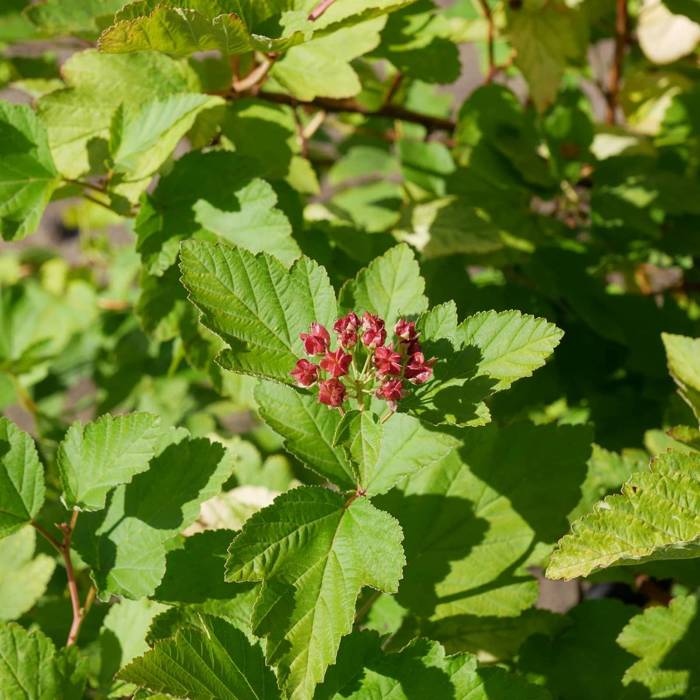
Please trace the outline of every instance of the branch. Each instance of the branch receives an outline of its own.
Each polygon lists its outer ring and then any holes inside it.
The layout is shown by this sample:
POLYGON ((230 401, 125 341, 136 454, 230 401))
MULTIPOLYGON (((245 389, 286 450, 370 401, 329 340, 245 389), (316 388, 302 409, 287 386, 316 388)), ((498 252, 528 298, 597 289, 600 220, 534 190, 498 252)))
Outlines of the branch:
POLYGON ((487 83, 491 83, 498 71, 495 60, 495 26, 493 14, 487 0, 479 0, 481 8, 487 22, 488 29, 487 40, 488 71, 484 81, 487 83))
POLYGON ((372 111, 364 107, 353 99, 342 99, 338 100, 329 98, 318 97, 309 102, 300 101, 288 94, 265 92, 260 91, 255 97, 271 102, 296 107, 308 105, 317 107, 329 113, 354 113, 363 115, 367 117, 385 117, 422 125, 430 131, 440 130, 447 131, 453 131, 456 125, 454 121, 450 119, 414 112, 398 105, 386 104, 377 110, 372 111))
POLYGON ((627 0, 616 0, 615 45, 614 59, 609 73, 607 98, 608 106, 606 121, 608 125, 614 125, 616 121, 616 116, 618 107, 620 87, 624 58, 625 48, 628 36, 628 15, 627 0))

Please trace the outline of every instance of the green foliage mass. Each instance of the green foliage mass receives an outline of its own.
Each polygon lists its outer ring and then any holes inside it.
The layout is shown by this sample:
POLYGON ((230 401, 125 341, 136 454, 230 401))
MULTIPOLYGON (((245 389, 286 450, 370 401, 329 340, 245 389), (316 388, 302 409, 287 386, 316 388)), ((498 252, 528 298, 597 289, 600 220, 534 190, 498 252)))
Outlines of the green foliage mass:
POLYGON ((0 698, 10 700, 161 700, 633 700, 700 697, 700 2, 693 0, 4 0, 0 14, 0 698))

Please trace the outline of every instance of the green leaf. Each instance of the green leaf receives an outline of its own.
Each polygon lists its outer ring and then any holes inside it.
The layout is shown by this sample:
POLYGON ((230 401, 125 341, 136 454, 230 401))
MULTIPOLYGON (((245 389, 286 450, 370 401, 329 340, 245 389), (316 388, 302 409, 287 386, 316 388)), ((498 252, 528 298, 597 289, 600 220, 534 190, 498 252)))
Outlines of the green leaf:
POLYGON ((111 696, 121 697, 132 694, 135 688, 126 685, 123 681, 113 679, 115 674, 135 658, 145 653, 149 649, 145 639, 154 617, 167 608, 165 606, 148 600, 130 601, 124 599, 110 607, 100 631, 99 642, 101 664, 99 677, 102 685, 111 696))
POLYGON ((83 559, 92 569, 92 576, 101 598, 118 595, 134 599, 152 595, 165 573, 166 553, 172 540, 198 518, 201 504, 219 493, 222 484, 231 476, 233 461, 222 445, 200 438, 183 437, 182 431, 173 431, 169 437, 171 443, 163 446, 150 463, 147 471, 138 474, 130 482, 115 489, 104 511, 81 514, 73 538, 75 548, 83 559))
POLYGON ((647 688, 652 698, 671 697, 685 697, 694 684, 700 657, 698 650, 698 602, 696 596, 679 596, 671 601, 668 607, 658 606, 650 607, 632 618, 617 638, 618 645, 639 659, 624 672, 623 683, 628 686, 642 685, 647 688))
POLYGON ((386 321, 387 330, 391 330, 399 317, 417 315, 427 309, 428 301, 424 295, 425 283, 421 276, 419 267, 411 248, 404 243, 392 248, 383 255, 372 261, 369 266, 358 273, 355 279, 345 285, 341 293, 342 304, 348 308, 353 308, 358 313, 366 311, 376 314, 386 321))
POLYGON ((287 266, 301 255, 298 246, 291 236, 291 226, 282 212, 276 207, 277 197, 271 186, 256 177, 258 170, 253 162, 237 154, 221 151, 207 153, 195 152, 187 154, 178 160, 171 171, 161 179, 155 191, 144 198, 135 226, 138 237, 137 248, 149 272, 161 276, 176 262, 180 241, 189 238, 213 238, 209 232, 217 234, 228 241, 253 253, 266 252, 277 257, 287 266))
POLYGON ((342 448, 334 444, 334 437, 341 419, 339 413, 318 402, 317 398, 308 392, 270 382, 262 382, 256 387, 255 396, 261 416, 269 426, 284 438, 284 447, 298 458, 308 467, 341 488, 346 490, 355 489, 356 483, 355 473, 342 448))
POLYGON ((341 645, 338 663, 328 671, 326 680, 314 696, 315 700, 339 700, 347 698, 389 698, 397 700, 411 700, 415 698, 454 698, 476 700, 547 700, 551 697, 546 690, 530 684, 520 677, 501 668, 479 665, 475 656, 468 654, 446 656, 442 645, 426 639, 417 639, 398 653, 387 654, 383 652, 379 637, 371 632, 362 632, 346 637, 341 645))
POLYGON ((252 645, 243 633, 225 621, 214 617, 200 616, 198 628, 187 626, 179 630, 174 638, 157 642, 152 650, 134 661, 119 674, 120 678, 151 690, 194 700, 216 698, 220 700, 275 700, 281 698, 273 673, 265 666, 263 655, 258 645, 252 645))
POLYGON ((392 517, 376 508, 365 498, 357 498, 350 504, 342 494, 315 487, 302 487, 279 496, 272 505, 255 514, 245 525, 230 547, 226 573, 228 581, 263 581, 254 612, 255 633, 266 637, 266 656, 268 663, 276 666, 278 679, 289 698, 296 700, 311 697, 315 687, 323 678, 327 667, 334 661, 342 637, 351 631, 358 594, 364 585, 393 593, 397 588, 404 563, 401 529, 392 517))
POLYGON ((0 537, 5 537, 15 532, 35 517, 44 503, 45 489, 43 468, 39 460, 34 443, 30 436, 20 430, 6 418, 0 416, 0 537))
POLYGON ((636 473, 625 483, 621 494, 607 497, 595 507, 593 511, 574 522, 570 533, 561 539, 549 562, 547 577, 557 579, 569 579, 617 564, 636 564, 646 561, 693 558, 700 555, 700 453, 665 452, 653 459, 648 470, 636 473))
POLYGON ((44 36, 56 36, 77 34, 91 37, 98 32, 99 25, 126 4, 129 0, 44 0, 29 6, 26 11, 27 16, 39 29, 44 36))
POLYGON ((662 338, 666 351, 669 370, 679 389, 679 393, 690 406, 698 419, 700 421, 700 338, 693 339, 688 337, 663 333, 662 338))
POLYGON ((479 372, 498 381, 497 390, 508 388, 514 381, 532 375, 533 371, 544 365, 547 359, 559 343, 563 335, 561 330, 544 319, 522 314, 518 311, 489 311, 475 314, 466 319, 460 326, 459 333, 464 344, 477 346, 483 355, 479 363, 479 372))
POLYGON ((36 534, 32 527, 25 527, 0 542, 0 620, 4 621, 17 619, 31 608, 45 591, 55 567, 54 558, 41 554, 34 556, 36 534))
POLYGON ((292 47, 280 61, 276 62, 271 72, 272 77, 299 100, 310 101, 319 96, 337 99, 353 97, 361 91, 362 85, 350 61, 376 48, 380 40, 380 32, 384 25, 384 18, 380 18, 342 29, 332 34, 311 40, 302 45, 292 47))
MULTIPOLYGON (((171 545, 167 554, 166 574, 153 595, 158 601, 225 617, 230 621, 237 616, 233 612, 238 604, 238 600, 254 587, 247 584, 235 584, 224 581, 224 571, 228 547, 236 534, 233 530, 218 529, 203 532, 184 538, 175 545, 171 545)), ((250 636, 248 628, 237 621, 236 626, 250 636)))
POLYGON ((215 233, 234 245, 246 249, 253 253, 266 252, 273 255, 286 265, 291 265, 301 254, 301 250, 292 236, 292 227, 284 213, 276 207, 278 197, 270 184, 256 177, 245 184, 235 193, 240 209, 239 211, 222 210, 207 200, 199 200, 194 205, 195 218, 202 228, 215 233))
POLYGON ((231 347, 219 356, 218 361, 226 369, 245 374, 250 374, 290 383, 289 373, 303 353, 303 346, 298 334, 308 331, 310 324, 316 321, 330 328, 338 315, 335 294, 324 269, 308 257, 300 257, 288 271, 276 258, 264 253, 255 256, 242 249, 202 242, 187 242, 182 246, 181 259, 182 278, 192 301, 202 312, 202 322, 231 347))
POLYGON ((356 486, 371 496, 387 492, 400 481, 417 473, 422 469, 438 462, 459 446, 459 440, 435 429, 429 429, 417 419, 404 414, 395 414, 385 423, 379 423, 376 416, 368 412, 353 411, 346 414, 336 433, 335 443, 345 442, 356 472, 356 486))
POLYGON ((49 149, 46 130, 31 108, 25 105, 14 105, 4 102, 0 106, 0 156, 4 164, 0 175, 0 232, 4 240, 20 239, 32 233, 38 226, 44 210, 60 180, 49 149))
POLYGON ((125 52, 151 50, 160 51, 176 56, 184 56, 195 52, 217 50, 226 55, 240 54, 255 50, 263 52, 279 52, 312 38, 314 34, 331 34, 390 12, 413 0, 354 0, 332 7, 313 23, 307 20, 308 11, 315 5, 304 0, 278 0, 263 2, 256 0, 142 0, 128 5, 115 16, 115 22, 102 33, 98 43, 100 50, 108 52, 125 52))
POLYGON ((133 52, 150 50, 163 52, 178 58, 195 52, 217 50, 229 55, 248 52, 254 48, 248 30, 240 17, 232 13, 208 17, 196 9, 196 5, 204 5, 204 2, 184 2, 155 4, 146 2, 138 2, 116 15, 114 24, 106 29, 101 35, 98 42, 99 50, 108 53, 133 52), (195 6, 188 9, 187 3, 195 6))
POLYGON ((40 117, 46 125, 51 152, 59 172, 67 178, 75 179, 87 173, 104 173, 109 155, 110 128, 119 105, 137 109, 151 100, 162 99, 178 93, 190 92, 194 89, 193 76, 186 66, 160 54, 149 52, 127 55, 108 55, 89 50, 74 54, 62 67, 62 75, 67 85, 65 89, 50 92, 39 100, 37 108, 40 117))
POLYGON ((136 413, 124 416, 105 415, 85 426, 78 422, 72 425, 58 449, 57 462, 63 488, 63 499, 67 509, 77 508, 83 510, 99 510, 104 508, 106 496, 113 487, 130 482, 135 474, 145 471, 157 450, 162 434, 159 417, 146 413, 136 413))
POLYGON ((128 181, 137 181, 153 175, 169 156, 183 136, 189 131, 198 115, 203 111, 225 104, 222 98, 192 93, 181 93, 151 100, 141 105, 132 105, 130 109, 117 112, 118 117, 112 121, 110 137, 110 148, 114 171, 128 181))
POLYGON ((515 63, 522 72, 530 87, 530 93, 538 109, 542 111, 554 101, 565 68, 570 61, 578 60, 584 57, 588 39, 585 18, 581 12, 576 12, 559 0, 544 3, 540 0, 526 0, 518 6, 512 9, 508 15, 508 32, 511 43, 516 52, 515 63))
POLYGON ((501 229, 484 211, 473 206, 461 198, 451 197, 443 197, 415 205, 410 212, 410 221, 399 227, 398 233, 402 239, 419 249, 425 258, 434 258, 462 253, 469 254, 482 254, 496 251, 504 247, 501 229))
POLYGON ((586 600, 568 613, 568 624, 563 625, 559 634, 548 637, 537 635, 530 638, 520 650, 517 669, 530 680, 548 688, 554 698, 566 698, 570 700, 590 700, 594 698, 625 698, 622 682, 623 674, 634 659, 616 644, 617 636, 638 609, 624 604, 615 599, 586 600))
POLYGON ((397 517, 405 533, 405 547, 408 564, 398 595, 399 602, 421 617, 435 620, 460 615, 511 617, 536 603, 538 584, 527 572, 528 563, 541 563, 544 547, 553 544, 568 527, 567 514, 578 502, 590 449, 590 430, 582 426, 535 426, 528 423, 515 423, 501 428, 494 425, 462 431, 463 446, 438 463, 421 471, 399 489, 377 500, 377 504, 397 517))
POLYGON ((83 690, 85 679, 80 669, 76 669, 75 657, 67 652, 57 653, 51 640, 36 628, 30 632, 14 623, 0 624, 0 687, 3 692, 3 697, 9 700, 54 700, 58 698, 65 700, 80 700, 83 696, 83 690))

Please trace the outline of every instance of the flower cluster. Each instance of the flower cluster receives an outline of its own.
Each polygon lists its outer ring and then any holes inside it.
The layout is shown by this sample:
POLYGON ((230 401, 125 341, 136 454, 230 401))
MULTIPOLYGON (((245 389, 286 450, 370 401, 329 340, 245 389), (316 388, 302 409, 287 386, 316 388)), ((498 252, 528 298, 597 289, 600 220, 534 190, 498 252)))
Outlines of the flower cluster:
POLYGON ((355 399, 359 408, 364 410, 372 394, 388 403, 391 411, 395 411, 400 400, 405 396, 410 385, 420 385, 431 379, 436 358, 425 359, 414 322, 400 319, 394 327, 394 341, 387 344, 387 333, 384 320, 366 311, 361 318, 353 311, 335 321, 333 328, 337 341, 336 350, 331 349, 331 334, 322 324, 312 323, 308 332, 300 334, 306 355, 318 359, 318 364, 307 359, 299 359, 290 374, 301 388, 318 386, 318 401, 342 411, 345 401, 355 399))

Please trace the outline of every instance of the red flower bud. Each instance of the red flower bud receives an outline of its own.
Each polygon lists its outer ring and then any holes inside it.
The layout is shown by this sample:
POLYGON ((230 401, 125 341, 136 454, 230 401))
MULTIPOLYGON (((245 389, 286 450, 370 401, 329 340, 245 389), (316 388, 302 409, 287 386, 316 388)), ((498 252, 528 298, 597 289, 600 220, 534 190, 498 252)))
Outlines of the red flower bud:
POLYGON ((347 374, 352 358, 351 354, 344 353, 342 349, 340 348, 333 352, 328 351, 320 362, 320 367, 324 370, 330 373, 331 376, 335 378, 347 374))
POLYGON ((403 390, 402 381, 399 379, 386 379, 380 386, 376 393, 376 397, 384 399, 394 405, 403 397, 403 390))
POLYGON ((394 330, 397 337, 403 342, 407 342, 416 341, 418 337, 418 334, 415 327, 415 322, 411 322, 401 319, 396 324, 394 330))
POLYGON ((340 407, 345 399, 345 393, 346 391, 344 386, 337 378, 332 378, 319 383, 319 391, 318 398, 320 403, 333 407, 340 407))
POLYGON ((310 355, 321 355, 328 349, 330 341, 330 336, 325 327, 315 322, 311 324, 310 333, 301 333, 300 337, 303 342, 306 353, 310 355))
POLYGON ((354 312, 350 312, 345 316, 338 319, 335 323, 333 328, 337 333, 340 345, 346 348, 353 347, 357 341, 357 330, 360 324, 360 320, 354 312))
POLYGON ((436 357, 426 361, 422 352, 415 352, 411 356, 404 373, 405 378, 414 384, 422 384, 431 379, 433 372, 432 368, 436 361, 436 357))
POLYGON ((380 376, 387 375, 399 375, 401 372, 401 355, 393 350, 393 347, 380 346, 376 348, 374 356, 374 365, 377 371, 380 376))
POLYGON ((299 386, 304 387, 312 386, 317 380, 319 367, 305 359, 301 359, 297 361, 294 369, 289 373, 296 381, 299 386))
POLYGON ((386 333, 384 321, 377 316, 365 312, 362 321, 362 341, 365 346, 372 348, 383 345, 386 339, 386 333))

